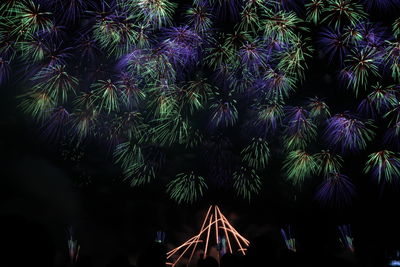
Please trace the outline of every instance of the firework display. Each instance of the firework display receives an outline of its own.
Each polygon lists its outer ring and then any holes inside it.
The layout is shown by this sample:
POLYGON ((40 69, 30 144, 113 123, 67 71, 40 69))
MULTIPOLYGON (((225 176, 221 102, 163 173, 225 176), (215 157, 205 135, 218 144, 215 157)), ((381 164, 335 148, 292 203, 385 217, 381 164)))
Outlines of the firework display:
POLYGON ((296 252, 296 241, 295 237, 292 236, 291 227, 289 226, 286 230, 282 228, 281 230, 281 234, 284 241, 287 249, 292 251, 295 252, 296 252))
POLYGON ((344 168, 359 156, 365 163, 358 166, 360 175, 371 176, 380 183, 394 183, 400 176, 400 17, 381 24, 368 15, 368 11, 376 8, 382 11, 394 9, 399 1, 314 0, 290 1, 195 0, 189 1, 157 0, 74 0, 58 1, 28 0, 0 2, 0 86, 16 88, 18 108, 50 143, 70 142, 75 146, 94 145, 110 147, 113 162, 120 168, 123 178, 133 186, 140 186, 157 181, 164 185, 171 199, 180 204, 191 204, 221 185, 248 201, 261 192, 272 162, 281 170, 279 178, 299 190, 308 180, 317 179, 322 183, 317 190, 316 198, 324 204, 350 203, 356 190, 352 175, 344 168), (308 89, 315 79, 310 73, 315 60, 329 65, 332 75, 326 79, 338 90, 333 93, 319 85, 318 91, 308 89), (178 165, 172 174, 170 164, 177 158, 178 165))
POLYGON ((79 256, 80 246, 74 236, 74 231, 73 227, 69 227, 68 229, 68 233, 69 237, 68 240, 68 244, 69 256, 71 263, 76 263, 78 259, 79 256))
POLYGON ((342 225, 338 227, 339 233, 340 231, 340 235, 339 239, 344 248, 350 251, 350 252, 354 252, 353 238, 351 229, 350 225, 342 225))
POLYGON ((350 179, 345 175, 337 173, 332 173, 331 176, 327 177, 324 181, 320 186, 316 194, 316 197, 323 205, 327 205, 339 207, 345 206, 350 204, 352 200, 355 195, 355 188, 350 179))
POLYGON ((400 161, 396 153, 387 150, 383 150, 369 155, 369 159, 366 164, 365 169, 365 173, 371 172, 374 177, 377 178, 378 182, 385 182, 390 183, 395 182, 394 180, 399 178, 400 172, 400 161))

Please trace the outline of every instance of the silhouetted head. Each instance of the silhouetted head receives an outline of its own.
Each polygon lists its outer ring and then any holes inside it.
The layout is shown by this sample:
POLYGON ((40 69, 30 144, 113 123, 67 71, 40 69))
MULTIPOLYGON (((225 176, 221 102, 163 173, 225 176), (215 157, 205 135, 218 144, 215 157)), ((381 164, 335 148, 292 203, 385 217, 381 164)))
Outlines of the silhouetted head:
POLYGON ((242 256, 239 256, 228 253, 227 253, 222 256, 220 262, 220 267, 238 267, 245 266, 242 261, 242 256))
POLYGON ((266 235, 263 235, 256 238, 251 242, 249 248, 248 246, 246 261, 249 261, 250 266, 270 266, 276 264, 278 256, 279 247, 279 243, 274 239, 270 236, 266 235))
POLYGON ((118 253, 113 257, 107 265, 107 267, 126 267, 130 266, 129 260, 127 255, 126 255, 122 253, 118 253))
POLYGON ((2 225, 0 232, 1 241, 4 246, 0 251, 1 266, 41 266, 45 267, 49 266, 53 266, 54 254, 54 245, 51 236, 41 224, 26 219, 20 216, 12 215, 0 215, 0 221, 2 225))
POLYGON ((199 267, 218 267, 219 265, 216 259, 212 257, 209 256, 207 257, 203 260, 199 261, 198 266, 199 267))
POLYGON ((166 259, 166 253, 167 253, 166 249, 164 245, 159 243, 152 243, 147 249, 140 254, 137 262, 137 266, 140 267, 165 267, 166 259))

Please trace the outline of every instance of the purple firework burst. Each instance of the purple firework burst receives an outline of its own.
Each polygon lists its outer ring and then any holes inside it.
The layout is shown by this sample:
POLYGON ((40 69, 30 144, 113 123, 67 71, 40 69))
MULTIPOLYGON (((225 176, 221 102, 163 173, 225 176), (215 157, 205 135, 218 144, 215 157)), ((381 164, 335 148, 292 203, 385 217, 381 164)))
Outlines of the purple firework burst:
POLYGON ((354 117, 347 114, 338 114, 327 120, 328 124, 325 133, 325 138, 330 145, 337 148, 340 148, 343 153, 347 151, 353 152, 357 152, 366 148, 368 142, 372 140, 375 134, 372 129, 375 128, 370 119, 364 122, 354 117))
POLYGON ((10 66, 9 61, 5 59, 0 56, 0 85, 1 85, 7 81, 9 76, 10 70, 10 66))
POLYGON ((322 182, 318 189, 315 197, 321 204, 325 206, 336 207, 340 207, 345 206, 350 204, 356 193, 355 188, 353 184, 349 178, 345 175, 337 173, 333 173, 322 182))
POLYGON ((400 0, 364 0, 362 1, 368 10, 377 10, 381 12, 394 12, 397 10, 398 12, 400 5, 400 0))
POLYGON ((348 44, 346 43, 345 36, 337 29, 326 28, 321 31, 318 39, 318 43, 321 48, 323 53, 327 55, 330 62, 334 59, 338 60, 340 64, 343 64, 344 58, 348 52, 348 44))
POLYGON ((394 126, 389 128, 385 133, 383 138, 384 140, 385 145, 396 148, 398 151, 400 148, 400 122, 399 122, 394 125, 394 126))
POLYGON ((160 45, 161 49, 168 55, 169 59, 177 65, 185 66, 194 61, 198 58, 199 49, 202 43, 202 38, 194 31, 187 26, 182 26, 178 27, 172 27, 165 30, 163 35, 164 39, 160 45))
POLYGON ((68 127, 67 126, 70 121, 69 122, 70 117, 70 113, 63 107, 57 107, 59 108, 55 108, 49 118, 47 119, 42 128, 43 130, 43 134, 47 141, 53 142, 52 141, 56 142, 60 140, 64 137, 65 137, 68 131, 68 127))
POLYGON ((385 42, 386 39, 387 41, 390 37, 388 33, 389 31, 388 29, 380 25, 371 23, 362 23, 357 27, 362 39, 359 45, 363 47, 369 47, 375 49, 379 50, 378 51, 383 49, 385 42))

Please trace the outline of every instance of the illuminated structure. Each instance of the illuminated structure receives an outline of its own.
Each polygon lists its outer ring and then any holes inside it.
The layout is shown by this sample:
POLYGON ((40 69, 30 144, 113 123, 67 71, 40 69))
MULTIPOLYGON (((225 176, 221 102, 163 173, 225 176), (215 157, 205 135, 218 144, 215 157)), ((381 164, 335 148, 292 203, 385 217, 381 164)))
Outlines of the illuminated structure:
POLYGON ((175 266, 183 259, 185 255, 189 257, 186 266, 189 266, 197 249, 201 249, 204 251, 203 258, 206 258, 210 249, 210 244, 217 244, 219 248, 219 256, 224 253, 226 244, 226 252, 232 253, 238 252, 244 255, 250 243, 247 239, 240 235, 221 212, 217 205, 210 206, 204 219, 199 233, 186 241, 181 245, 172 250, 167 253, 167 258, 170 262, 166 264, 171 266, 175 266))

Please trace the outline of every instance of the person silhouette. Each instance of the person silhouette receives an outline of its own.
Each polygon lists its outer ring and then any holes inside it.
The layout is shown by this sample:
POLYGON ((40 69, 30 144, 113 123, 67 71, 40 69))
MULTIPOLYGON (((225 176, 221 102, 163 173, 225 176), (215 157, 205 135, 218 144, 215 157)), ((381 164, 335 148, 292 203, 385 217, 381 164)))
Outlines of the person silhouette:
POLYGON ((167 251, 165 245, 161 243, 155 242, 154 242, 141 253, 138 258, 137 262, 137 266, 140 267, 165 267, 166 263, 166 255, 167 251))
POLYGON ((37 222, 29 220, 19 215, 0 215, 0 221, 2 225, 0 232, 2 242, 5 246, 0 251, 1 266, 5 267, 24 266, 32 266, 51 267, 54 263, 55 253, 53 240, 51 236, 47 231, 44 226, 37 222))

